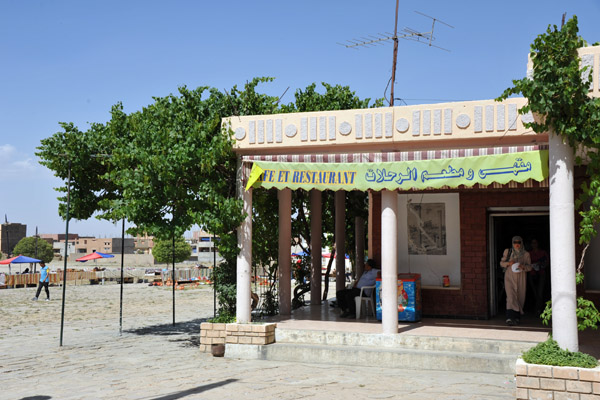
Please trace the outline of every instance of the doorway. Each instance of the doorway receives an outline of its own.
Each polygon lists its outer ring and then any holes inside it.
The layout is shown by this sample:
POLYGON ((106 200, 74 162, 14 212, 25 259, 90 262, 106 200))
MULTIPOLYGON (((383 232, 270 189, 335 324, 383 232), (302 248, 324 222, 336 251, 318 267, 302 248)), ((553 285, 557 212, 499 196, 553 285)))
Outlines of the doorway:
MULTIPOLYGON (((526 251, 531 250, 531 239, 537 239, 540 248, 550 253, 549 213, 547 207, 539 207, 509 208, 488 208, 488 252, 489 278, 488 285, 489 293, 490 317, 504 314, 506 310, 506 298, 504 290, 504 276, 499 263, 505 249, 509 247, 513 236, 522 236, 526 251)), ((543 303, 550 298, 550 269, 546 268, 545 283, 540 290, 533 287, 533 283, 529 278, 524 311, 532 316, 535 312, 536 301, 534 290, 539 290, 543 303)))

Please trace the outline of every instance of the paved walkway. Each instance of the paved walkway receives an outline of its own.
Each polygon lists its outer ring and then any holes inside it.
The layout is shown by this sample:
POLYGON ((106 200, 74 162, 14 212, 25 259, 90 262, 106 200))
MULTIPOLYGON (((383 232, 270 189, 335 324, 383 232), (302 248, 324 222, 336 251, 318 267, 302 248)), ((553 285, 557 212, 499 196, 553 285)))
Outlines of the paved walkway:
POLYGON ((119 287, 116 283, 103 286, 67 286, 63 347, 59 347, 62 288, 51 287, 52 301, 31 302, 34 288, 0 290, 0 399, 13 399, 261 399, 514 399, 515 388, 513 376, 479 373, 458 373, 388 369, 371 366, 343 367, 331 365, 294 364, 281 362, 234 360, 214 357, 198 352, 199 323, 213 314, 213 294, 209 286, 176 292, 176 326, 172 325, 172 293, 169 289, 138 284, 124 285, 123 335, 119 337, 119 287))

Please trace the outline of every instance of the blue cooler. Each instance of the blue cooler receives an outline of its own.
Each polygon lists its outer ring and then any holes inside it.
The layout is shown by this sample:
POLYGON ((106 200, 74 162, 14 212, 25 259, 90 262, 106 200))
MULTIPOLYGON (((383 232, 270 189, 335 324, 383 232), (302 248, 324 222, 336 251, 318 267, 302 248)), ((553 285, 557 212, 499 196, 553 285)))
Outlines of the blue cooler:
MULTIPOLYGON (((420 274, 398 274, 397 286, 398 290, 398 321, 419 321, 421 318, 421 278, 420 274)), ((382 320, 381 293, 381 278, 376 279, 376 316, 378 320, 382 320)))

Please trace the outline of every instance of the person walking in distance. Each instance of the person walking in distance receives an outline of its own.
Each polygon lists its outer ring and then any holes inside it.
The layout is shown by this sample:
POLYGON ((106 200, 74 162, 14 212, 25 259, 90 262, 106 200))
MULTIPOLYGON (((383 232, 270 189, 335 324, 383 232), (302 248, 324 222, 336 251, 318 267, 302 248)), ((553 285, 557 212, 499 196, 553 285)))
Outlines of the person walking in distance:
POLYGON ((45 261, 40 261, 40 278, 39 285, 37 289, 35 297, 31 300, 37 301, 41 291, 44 287, 47 297, 46 301, 50 301, 49 286, 49 267, 45 265, 45 261))

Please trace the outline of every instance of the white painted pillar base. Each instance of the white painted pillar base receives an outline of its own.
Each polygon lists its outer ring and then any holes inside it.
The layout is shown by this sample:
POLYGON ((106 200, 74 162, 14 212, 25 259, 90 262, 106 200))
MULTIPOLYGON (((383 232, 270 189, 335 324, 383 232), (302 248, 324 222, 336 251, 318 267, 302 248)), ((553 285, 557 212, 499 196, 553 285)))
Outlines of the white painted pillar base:
POLYGON ((279 309, 280 315, 291 315, 291 204, 292 196, 291 189, 286 188, 278 192, 279 206, 279 249, 278 253, 279 275, 279 309))
POLYGON ((237 264, 236 317, 238 323, 249 323, 251 319, 251 288, 250 284, 251 280, 252 260, 252 187, 247 191, 242 189, 243 211, 247 215, 238 230, 238 245, 240 251, 237 257, 237 264))
POLYGON ((364 266, 365 258, 364 260, 365 240, 365 230, 364 219, 361 217, 355 217, 355 241, 356 259, 355 263, 356 269, 356 275, 357 277, 361 276, 364 270, 364 266))
POLYGON ((574 156, 572 148, 558 135, 550 132, 549 139, 549 164, 550 198, 549 202, 550 214, 550 243, 552 306, 552 335, 561 348, 573 351, 578 351, 578 337, 576 311, 575 250, 574 193, 574 156))
POLYGON ((398 333, 398 309, 397 276, 397 261, 398 257, 397 240, 397 215, 398 201, 397 192, 393 191, 383 190, 381 196, 381 244, 382 290, 381 294, 382 304, 382 328, 384 334, 394 334, 398 333))
POLYGON ((322 234, 322 192, 313 188, 310 192, 310 205, 311 227, 311 258, 312 262, 311 277, 311 291, 310 296, 311 306, 320 305, 321 303, 321 293, 322 267, 321 254, 322 242, 321 238, 322 234))
POLYGON ((346 191, 340 190, 335 192, 335 234, 336 256, 336 292, 345 289, 345 213, 345 197, 346 191))

